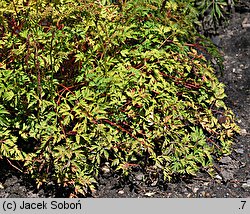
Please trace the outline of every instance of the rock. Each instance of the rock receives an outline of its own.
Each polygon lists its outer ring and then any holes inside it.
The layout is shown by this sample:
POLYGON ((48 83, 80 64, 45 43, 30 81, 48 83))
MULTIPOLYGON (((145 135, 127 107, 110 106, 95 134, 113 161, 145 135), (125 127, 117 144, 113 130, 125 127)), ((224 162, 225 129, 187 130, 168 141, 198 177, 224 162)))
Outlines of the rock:
POLYGON ((229 156, 226 156, 222 157, 219 161, 219 162, 221 166, 221 168, 228 169, 238 169, 239 167, 239 162, 234 160, 229 156))
POLYGON ((242 27, 245 28, 250 28, 250 19, 247 17, 245 17, 242 23, 242 27))
POLYGON ((215 35, 211 37, 212 42, 218 47, 220 46, 221 40, 220 36, 216 35, 215 35))
POLYGON ((248 134, 246 130, 247 129, 241 129, 240 134, 240 135, 245 136, 248 134))
POLYGON ((205 196, 206 198, 210 198, 211 196, 209 192, 205 192, 205 196))
POLYGON ((248 163, 241 161, 243 162, 240 162, 239 168, 244 168, 247 164, 248 163))
POLYGON ((119 189, 118 194, 124 194, 124 190, 120 190, 119 189))
POLYGON ((144 174, 140 173, 136 175, 135 174, 135 179, 138 181, 142 181, 144 178, 144 174))
POLYGON ((207 192, 203 191, 201 192, 200 192, 199 196, 202 197, 206 197, 207 192))
POLYGON ((219 162, 223 164, 228 164, 232 162, 232 158, 228 157, 230 156, 224 156, 226 157, 222 157, 219 162))
POLYGON ((105 164, 101 169, 104 174, 109 174, 110 173, 110 169, 109 164, 107 161, 105 164))
POLYGON ((223 178, 219 175, 217 174, 215 177, 215 179, 222 180, 223 178))
POLYGON ((153 187, 157 185, 158 181, 158 179, 155 180, 155 181, 151 183, 152 188, 153 187))
POLYGON ((233 179, 234 178, 234 174, 230 171, 223 169, 221 169, 221 173, 223 177, 223 180, 227 182, 228 181, 233 179))
POLYGON ((250 180, 247 180, 247 183, 242 184, 242 188, 245 190, 250 190, 250 180))
POLYGON ((2 183, 0 181, 0 189, 4 189, 4 187, 2 183))
POLYGON ((244 154, 244 150, 242 149, 236 149, 235 152, 239 154, 244 154))
POLYGON ((198 193, 196 192, 200 189, 198 187, 194 187, 193 189, 193 193, 198 193))
POLYGON ((146 195, 145 196, 151 197, 152 196, 156 193, 154 192, 148 192, 144 194, 146 195))
POLYGON ((17 183, 18 182, 18 178, 16 176, 12 176, 12 177, 6 180, 4 184, 5 187, 8 187, 13 185, 17 183))

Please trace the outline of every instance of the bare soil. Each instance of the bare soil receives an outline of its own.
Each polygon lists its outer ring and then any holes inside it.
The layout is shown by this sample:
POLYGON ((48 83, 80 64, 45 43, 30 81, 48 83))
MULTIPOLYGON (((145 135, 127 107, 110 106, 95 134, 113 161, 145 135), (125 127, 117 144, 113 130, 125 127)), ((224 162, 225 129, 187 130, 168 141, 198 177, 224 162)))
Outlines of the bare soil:
MULTIPOLYGON (((227 106, 231 108, 236 115, 238 125, 241 127, 241 134, 236 137, 233 152, 230 156, 224 157, 216 162, 216 168, 217 174, 213 180, 211 177, 204 172, 199 173, 196 177, 180 177, 175 179, 170 183, 164 183, 161 177, 146 177, 141 169, 135 169, 133 174, 129 178, 124 179, 115 174, 108 173, 100 175, 98 188, 94 194, 88 197, 103 197, 107 198, 116 197, 122 197, 126 198, 139 197, 190 198, 190 197, 197 198, 214 197, 219 198, 228 197, 236 197, 245 198, 250 197, 250 26, 243 28, 242 22, 246 23, 250 25, 250 4, 249 0, 242 0, 235 6, 235 12, 231 17, 227 26, 219 30, 219 35, 212 38, 223 54, 224 60, 224 68, 223 75, 219 76, 220 81, 224 83, 227 96, 226 100, 227 106)), ((11 167, 7 161, 1 161, 0 178, 0 197, 4 198, 8 197, 12 198, 17 197, 69 197, 69 190, 59 188, 52 184, 39 190, 36 190, 35 184, 30 178, 23 175, 11 167)))

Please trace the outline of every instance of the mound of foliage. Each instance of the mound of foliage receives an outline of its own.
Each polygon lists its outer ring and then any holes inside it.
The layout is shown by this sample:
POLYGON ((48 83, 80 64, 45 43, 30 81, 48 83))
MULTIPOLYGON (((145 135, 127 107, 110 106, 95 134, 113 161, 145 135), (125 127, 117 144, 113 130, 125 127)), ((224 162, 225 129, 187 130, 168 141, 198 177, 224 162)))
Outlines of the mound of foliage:
POLYGON ((225 154, 229 154, 234 134, 238 132, 232 111, 226 107, 223 101, 224 95, 223 84, 219 83, 212 68, 201 53, 208 49, 201 44, 210 44, 195 30, 194 23, 197 19, 197 12, 188 1, 133 0, 121 3, 117 2, 77 0, 38 1, 14 1, 0 0, 0 158, 7 158, 13 165, 17 163, 22 164, 22 171, 29 173, 37 180, 38 186, 51 181, 64 186, 73 186, 75 192, 86 193, 93 189, 102 165, 109 163, 111 169, 128 175, 135 166, 141 167, 147 172, 162 174, 166 180, 182 174, 194 175, 200 170, 205 170, 212 174, 214 160, 225 154))

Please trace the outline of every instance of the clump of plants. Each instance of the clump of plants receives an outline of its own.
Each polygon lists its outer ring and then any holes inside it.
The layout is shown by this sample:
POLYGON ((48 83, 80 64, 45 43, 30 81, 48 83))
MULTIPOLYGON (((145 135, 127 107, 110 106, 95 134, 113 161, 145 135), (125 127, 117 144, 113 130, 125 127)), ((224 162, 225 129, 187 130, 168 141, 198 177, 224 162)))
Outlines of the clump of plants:
POLYGON ((163 175, 165 179, 171 180, 173 176, 188 174, 195 175, 200 169, 212 174, 214 160, 225 154, 229 154, 233 138, 239 129, 234 122, 234 115, 222 100, 226 97, 223 84, 218 82, 213 69, 199 51, 207 51, 202 44, 205 40, 197 32, 194 26, 197 17, 192 6, 184 1, 168 1, 164 3, 160 0, 150 1, 141 0, 111 3, 106 1, 63 0, 57 1, 14 1, 0 0, 0 80, 0 158, 7 158, 10 162, 19 161, 23 166, 21 170, 32 175, 37 181, 38 186, 51 181, 61 185, 74 187, 75 192, 84 194, 94 189, 96 179, 104 163, 108 162, 113 170, 128 175, 136 165, 163 175))
POLYGON ((193 6, 199 14, 198 16, 199 18, 199 25, 201 25, 201 29, 206 35, 210 35, 217 34, 218 27, 224 22, 227 20, 228 16, 234 9, 235 2, 237 2, 237 0, 189 0, 190 4, 194 5, 193 6))

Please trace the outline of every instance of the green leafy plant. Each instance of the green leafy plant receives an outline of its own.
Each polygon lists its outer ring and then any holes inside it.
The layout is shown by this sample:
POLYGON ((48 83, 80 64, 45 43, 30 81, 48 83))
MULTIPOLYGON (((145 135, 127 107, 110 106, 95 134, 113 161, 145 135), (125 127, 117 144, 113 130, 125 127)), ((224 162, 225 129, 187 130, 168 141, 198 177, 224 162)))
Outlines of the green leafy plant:
POLYGON ((234 6, 235 2, 234 0, 191 0, 190 2, 196 9, 199 14, 199 17, 201 21, 203 29, 206 33, 214 34, 217 30, 219 25, 224 21, 226 20, 226 14, 227 16, 234 6))
POLYGON ((218 82, 213 69, 199 50, 206 51, 202 43, 205 39, 198 34, 193 24, 196 18, 193 8, 184 2, 170 1, 164 3, 160 1, 130 1, 113 4, 107 1, 74 1, 68 0, 52 1, 15 1, 10 5, 8 1, 0 0, 0 24, 1 34, 0 47, 0 137, 0 156, 23 163, 24 171, 31 174, 37 181, 38 186, 51 181, 64 186, 73 186, 75 192, 84 194, 94 189, 96 179, 104 163, 108 162, 113 170, 129 175, 134 166, 143 167, 148 173, 152 171, 163 174, 165 179, 170 179, 177 175, 188 174, 195 175, 201 168, 212 174, 214 159, 230 152, 233 136, 240 130, 234 122, 234 114, 224 104, 224 85, 218 82))

